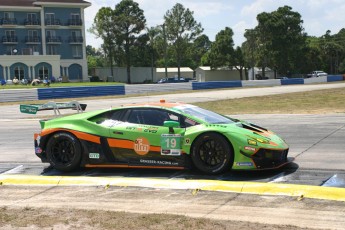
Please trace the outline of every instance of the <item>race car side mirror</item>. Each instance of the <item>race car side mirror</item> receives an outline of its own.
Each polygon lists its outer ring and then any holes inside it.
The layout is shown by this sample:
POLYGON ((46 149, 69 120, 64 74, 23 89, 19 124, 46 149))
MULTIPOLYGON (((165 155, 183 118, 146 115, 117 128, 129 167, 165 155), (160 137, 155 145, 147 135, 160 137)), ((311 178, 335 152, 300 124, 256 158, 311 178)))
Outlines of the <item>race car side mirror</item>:
POLYGON ((165 127, 169 127, 169 133, 174 133, 174 128, 176 128, 180 127, 180 123, 176 121, 164 121, 164 122, 163 126, 165 127))
POLYGON ((164 127, 175 128, 176 128, 180 127, 180 123, 176 121, 164 121, 164 127))

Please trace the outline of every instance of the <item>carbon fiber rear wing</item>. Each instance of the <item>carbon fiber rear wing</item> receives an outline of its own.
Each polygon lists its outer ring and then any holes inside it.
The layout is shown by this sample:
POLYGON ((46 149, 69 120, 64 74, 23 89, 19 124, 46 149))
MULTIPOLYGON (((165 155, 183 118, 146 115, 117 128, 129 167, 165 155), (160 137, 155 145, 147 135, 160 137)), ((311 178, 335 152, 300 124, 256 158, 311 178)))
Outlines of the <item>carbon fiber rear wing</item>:
POLYGON ((34 104, 24 105, 20 105, 20 112, 30 114, 35 114, 39 111, 50 110, 54 110, 54 113, 56 116, 61 115, 60 110, 61 109, 70 109, 77 110, 78 113, 85 111, 87 104, 80 104, 80 103, 76 101, 72 101, 67 103, 62 103, 50 102, 43 104, 34 104))

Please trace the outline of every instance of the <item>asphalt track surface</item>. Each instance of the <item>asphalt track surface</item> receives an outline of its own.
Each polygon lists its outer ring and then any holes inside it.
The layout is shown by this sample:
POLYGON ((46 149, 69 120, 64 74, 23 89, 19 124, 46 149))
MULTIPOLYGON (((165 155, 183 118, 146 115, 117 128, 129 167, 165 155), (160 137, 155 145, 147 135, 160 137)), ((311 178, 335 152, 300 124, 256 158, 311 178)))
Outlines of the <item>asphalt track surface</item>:
MULTIPOLYGON (((175 189, 198 191, 216 191, 249 194, 268 195, 282 195, 291 197, 312 198, 345 202, 345 159, 344 155, 345 143, 345 114, 301 115, 274 115, 270 114, 248 115, 238 115, 234 117, 251 121, 274 131, 284 138, 290 146, 289 157, 295 158, 294 162, 279 170, 256 172, 240 172, 232 171, 216 176, 207 176, 194 171, 107 169, 87 169, 67 174, 49 168, 47 164, 42 164, 33 152, 32 133, 39 130, 38 118, 25 114, 20 114, 18 105, 0 106, 2 111, 0 119, 0 185, 16 185, 74 186, 131 187, 136 188, 175 189)), ((182 101, 190 103, 242 97, 268 95, 331 88, 345 88, 345 83, 337 84, 285 86, 264 88, 236 89, 165 95, 133 97, 82 101, 88 104, 88 110, 106 108, 123 104, 156 101, 163 98, 169 101, 182 101)))

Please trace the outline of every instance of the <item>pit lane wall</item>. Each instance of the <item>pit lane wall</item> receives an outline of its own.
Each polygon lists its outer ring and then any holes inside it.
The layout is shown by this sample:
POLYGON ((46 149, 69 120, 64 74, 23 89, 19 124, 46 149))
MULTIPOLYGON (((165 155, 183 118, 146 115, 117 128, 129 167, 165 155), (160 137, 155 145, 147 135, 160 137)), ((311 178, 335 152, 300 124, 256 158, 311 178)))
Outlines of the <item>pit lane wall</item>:
POLYGON ((260 80, 238 81, 221 81, 199 82, 176 83, 160 84, 145 84, 125 85, 121 85, 86 87, 71 87, 47 88, 14 90, 3 90, 7 86, 2 86, 3 89, 0 88, 0 102, 32 101, 33 100, 44 100, 68 98, 90 97, 101 96, 126 95, 148 95, 157 92, 184 91, 189 90, 198 90, 222 88, 255 87, 278 86, 283 85, 306 84, 310 84, 332 82, 345 80, 345 76, 341 75, 330 75, 326 77, 311 78, 305 79, 300 78, 292 79, 282 79, 260 80))

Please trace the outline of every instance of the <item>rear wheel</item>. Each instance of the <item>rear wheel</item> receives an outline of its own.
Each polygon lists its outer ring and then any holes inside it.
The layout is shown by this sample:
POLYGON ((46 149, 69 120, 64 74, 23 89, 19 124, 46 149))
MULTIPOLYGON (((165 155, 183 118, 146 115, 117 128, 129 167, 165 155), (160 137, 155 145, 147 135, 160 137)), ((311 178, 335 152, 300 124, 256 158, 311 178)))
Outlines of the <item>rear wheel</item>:
POLYGON ((64 132, 60 132, 51 136, 47 144, 47 149, 46 149, 48 161, 50 162, 51 166, 58 170, 65 171, 71 171, 75 169, 79 166, 81 159, 81 146, 79 141, 76 137, 69 133, 64 132))
POLYGON ((205 173, 210 174, 215 174, 223 172, 226 170, 230 169, 233 162, 233 151, 230 145, 222 135, 215 133, 206 133, 197 138, 194 144, 193 143, 193 148, 191 157, 194 164, 196 168, 205 173))

